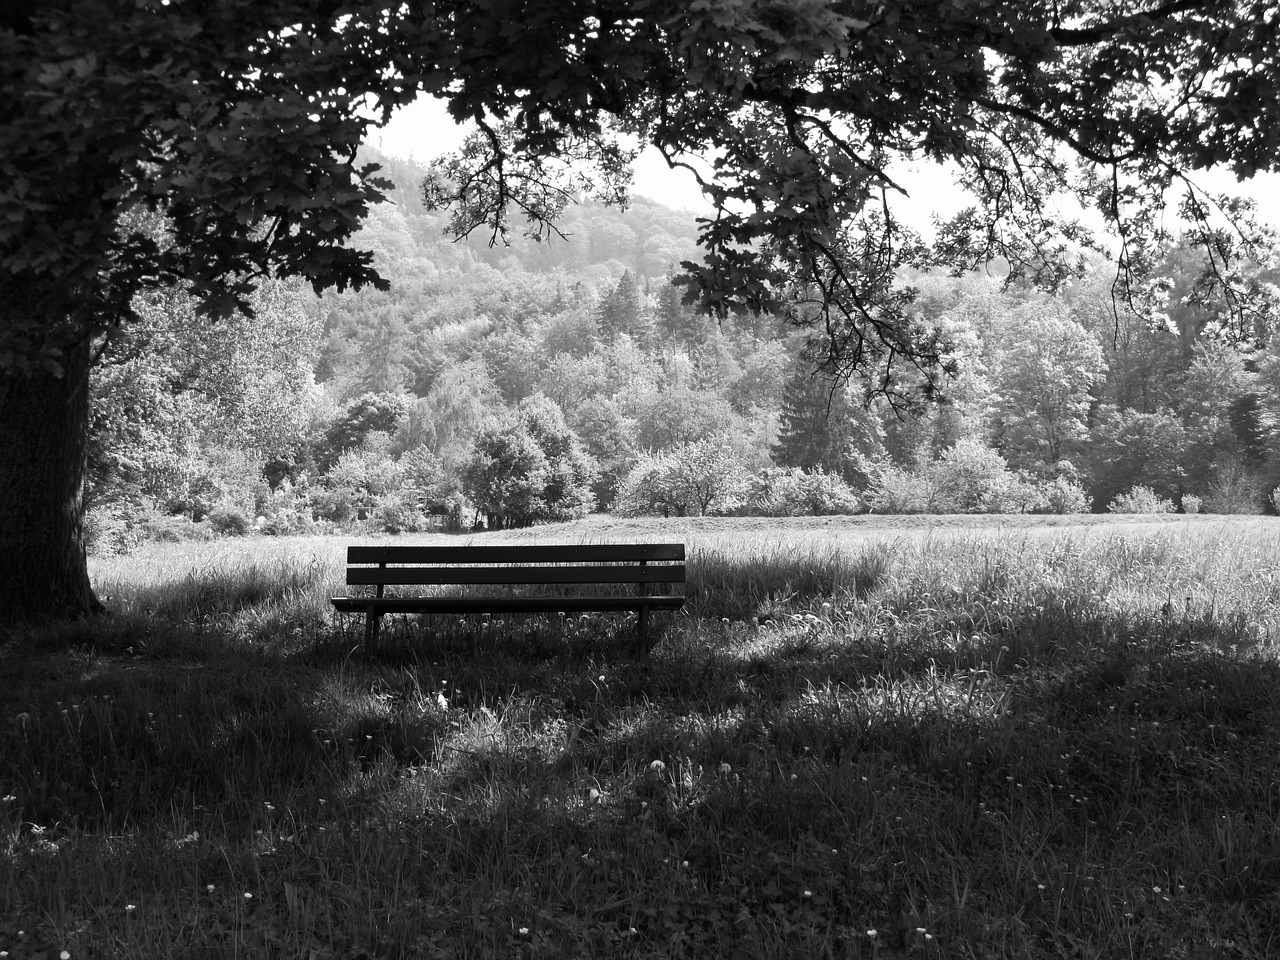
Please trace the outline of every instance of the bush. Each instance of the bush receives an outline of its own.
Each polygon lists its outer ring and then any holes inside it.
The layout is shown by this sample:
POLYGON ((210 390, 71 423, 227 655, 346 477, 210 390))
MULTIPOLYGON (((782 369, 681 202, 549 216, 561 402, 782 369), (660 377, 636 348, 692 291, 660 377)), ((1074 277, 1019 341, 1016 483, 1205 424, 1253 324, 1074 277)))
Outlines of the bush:
POLYGON ((462 487, 467 497, 485 512, 489 528, 517 527, 583 518, 594 505, 593 487, 597 466, 566 422, 560 407, 540 393, 522 400, 516 410, 489 420, 477 433, 470 456, 461 472, 462 487))
POLYGON ((97 555, 126 554, 147 542, 167 542, 171 543, 208 539, 211 532, 207 524, 194 522, 186 515, 165 513, 147 495, 132 499, 118 499, 96 504, 86 511, 84 532, 87 552, 97 555))
POLYGON ((255 525, 260 532, 272 536, 282 536, 314 533, 315 529, 315 521, 312 514, 312 507, 307 495, 297 495, 290 491, 278 491, 261 506, 261 511, 255 525))
POLYGON ((217 507, 209 514, 208 520, 211 527, 215 533, 227 536, 245 536, 251 528, 252 524, 248 516, 237 506, 230 504, 225 504, 217 507))
POLYGON ((210 528, 208 524, 194 522, 188 517, 184 515, 163 514, 158 511, 154 511, 149 514, 141 517, 136 527, 144 542, 161 542, 174 543, 208 539, 210 535, 210 528))
POLYGON ((750 481, 741 444, 730 435, 720 434, 692 442, 681 443, 664 451, 642 455, 621 483, 613 509, 622 516, 652 515, 725 515, 737 511, 746 501, 750 481))
POLYGON ((745 512, 756 516, 809 516, 854 514, 865 511, 865 504, 839 476, 818 469, 811 473, 793 467, 767 469, 751 479, 745 512))
POLYGON ((1201 510, 1203 501, 1200 497, 1193 494, 1184 494, 1181 499, 1183 512, 1187 514, 1198 514, 1201 510))
POLYGON ((884 460, 864 460, 859 468, 869 477, 868 501, 875 513, 983 513, 1028 512, 1043 508, 1044 497, 1040 488, 1019 472, 1011 471, 1001 456, 978 440, 962 439, 936 459, 913 470, 897 466, 884 460))
POLYGON ((313 515, 316 519, 341 524, 350 522, 356 518, 359 507, 363 500, 362 495, 356 490, 346 486, 333 488, 323 487, 312 490, 310 494, 310 502, 313 515))
POLYGON ((1010 471, 1006 462, 997 452, 976 439, 961 439, 924 469, 937 493, 932 512, 951 513, 986 513, 1027 512, 1036 508, 1040 500, 1039 491, 1022 476, 1010 471))
POLYGON ((1217 514, 1258 514, 1262 512, 1264 500, 1264 488, 1258 473, 1237 461, 1229 460, 1216 468, 1203 504, 1204 511, 1217 514))
POLYGON ((430 522, 420 509, 415 496, 410 493, 398 492, 389 494, 380 500, 372 515, 376 527, 387 533, 396 534, 404 532, 417 532, 428 528, 430 522))
POLYGON ((614 498, 613 509, 618 516, 628 517, 654 515, 670 516, 673 512, 682 517, 687 511, 687 507, 680 499, 672 477, 673 469, 662 454, 644 454, 622 479, 614 498))
POLYGON ((868 504, 872 512, 880 514, 914 514, 930 511, 936 496, 929 479, 921 474, 885 461, 868 461, 863 468, 869 478, 869 484, 866 494, 868 504))
POLYGON ((92 555, 128 554, 141 545, 144 539, 140 528, 132 515, 133 505, 119 501, 94 505, 86 511, 84 523, 84 534, 87 552, 92 555))
POLYGON ((269 494, 270 488, 261 472, 263 461, 244 451, 225 447, 209 447, 199 452, 189 464, 181 483, 164 498, 166 512, 171 513, 184 513, 194 521, 199 521, 209 516, 215 510, 234 503, 247 511, 256 501, 269 494))
POLYGON ((1090 512, 1092 503, 1084 489, 1076 480, 1063 476, 1058 476, 1040 485, 1040 491, 1044 512, 1055 514, 1073 514, 1090 512))
POLYGON ((1117 496, 1108 507, 1110 513, 1144 514, 1173 513, 1175 508, 1172 501, 1162 498, 1149 487, 1138 485, 1117 496))

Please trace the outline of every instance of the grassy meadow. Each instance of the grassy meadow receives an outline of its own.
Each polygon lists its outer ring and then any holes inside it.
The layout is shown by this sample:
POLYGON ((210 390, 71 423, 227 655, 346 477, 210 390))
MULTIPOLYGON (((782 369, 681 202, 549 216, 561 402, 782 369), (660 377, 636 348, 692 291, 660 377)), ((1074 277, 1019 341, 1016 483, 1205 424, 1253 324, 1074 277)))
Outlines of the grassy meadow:
POLYGON ((17 634, 0 644, 0 958, 767 958, 1275 958, 1280 952, 1280 521, 1275 517, 1035 517, 602 520, 470 538, 474 541, 684 540, 689 548, 686 610, 653 618, 658 642, 647 659, 632 654, 633 617, 612 615, 543 619, 402 618, 389 623, 376 655, 360 650, 361 622, 335 619, 327 599, 342 587, 345 538, 255 539, 152 545, 130 556, 93 560, 92 577, 111 613, 97 621, 17 634))

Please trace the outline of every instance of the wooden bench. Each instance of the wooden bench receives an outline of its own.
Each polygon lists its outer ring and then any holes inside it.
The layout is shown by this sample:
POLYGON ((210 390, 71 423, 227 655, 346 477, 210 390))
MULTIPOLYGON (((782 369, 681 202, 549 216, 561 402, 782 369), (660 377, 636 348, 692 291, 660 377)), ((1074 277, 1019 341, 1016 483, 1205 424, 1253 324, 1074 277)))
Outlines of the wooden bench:
POLYGON ((364 641, 367 649, 375 647, 382 615, 388 614, 489 614, 636 611, 640 647, 647 652, 649 610, 676 610, 684 604, 684 596, 670 594, 671 585, 685 583, 684 543, 639 544, 432 546, 349 546, 346 584, 377 588, 373 596, 332 597, 332 604, 338 612, 362 612, 366 615, 364 641), (386 594, 385 587, 430 586, 438 589, 412 595, 386 594), (495 586, 508 587, 500 593, 482 589, 495 586), (635 585, 631 592, 619 592, 620 585, 635 585), (654 592, 656 584, 664 586, 661 594, 654 592))

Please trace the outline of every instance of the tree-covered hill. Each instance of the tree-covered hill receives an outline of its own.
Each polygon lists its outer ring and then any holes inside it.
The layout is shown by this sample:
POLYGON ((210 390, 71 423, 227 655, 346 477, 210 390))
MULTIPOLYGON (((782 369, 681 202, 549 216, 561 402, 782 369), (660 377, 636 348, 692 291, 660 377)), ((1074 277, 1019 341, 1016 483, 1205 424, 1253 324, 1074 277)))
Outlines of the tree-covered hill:
POLYGON ((486 235, 455 241, 418 195, 425 167, 369 152, 395 186, 389 201, 374 206, 352 242, 370 249, 390 288, 314 295, 297 284, 268 285, 255 299, 257 315, 211 337, 181 294, 149 295, 140 304, 144 322, 110 343, 96 379, 91 494, 103 543, 125 545, 147 528, 287 531, 356 522, 394 530, 424 526, 433 510, 462 525, 483 517, 506 524, 606 509, 624 513, 1005 512, 1123 509, 1246 512, 1274 509, 1268 495, 1280 482, 1280 357, 1273 345, 1273 274, 1258 268, 1253 337, 1227 336, 1211 303, 1190 295, 1199 263, 1191 247, 1171 242, 1162 253, 1163 300, 1145 315, 1114 293, 1115 265, 1100 257, 1056 296, 988 272, 903 271, 897 280, 916 323, 937 333, 953 368, 940 402, 922 402, 928 384, 907 364, 894 371, 901 392, 885 397, 875 369, 841 384, 817 374, 802 331, 777 316, 736 313, 718 320, 693 312, 674 283, 678 262, 695 255, 693 216, 641 200, 625 210, 589 201, 570 207, 559 224, 566 236, 491 245, 486 235))

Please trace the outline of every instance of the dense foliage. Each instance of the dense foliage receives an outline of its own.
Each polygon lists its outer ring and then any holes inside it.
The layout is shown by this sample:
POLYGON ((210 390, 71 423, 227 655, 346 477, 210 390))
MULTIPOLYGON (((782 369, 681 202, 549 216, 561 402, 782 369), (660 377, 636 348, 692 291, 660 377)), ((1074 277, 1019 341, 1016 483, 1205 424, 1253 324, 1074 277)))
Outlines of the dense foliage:
MULTIPOLYGON (((1059 296, 985 275, 905 274, 919 293, 915 316, 945 332, 957 367, 945 403, 903 419, 884 398, 864 404, 861 381, 838 385, 815 371, 802 334, 777 317, 742 314, 715 321, 681 305, 666 265, 650 259, 651 249, 693 249, 693 218, 645 201, 625 212, 586 202, 566 212, 572 238, 491 248, 482 240, 450 243, 440 218, 411 201, 423 169, 410 162, 368 154, 388 170, 402 202, 377 206, 356 239, 374 250, 377 269, 396 278, 392 288, 314 297, 296 285, 260 295, 257 321, 240 321, 232 338, 213 337, 179 296, 145 301, 146 322, 116 341, 95 378, 94 499, 103 546, 127 545, 143 535, 198 533, 217 509, 222 529, 285 532, 364 523, 376 529, 411 530, 434 524, 509 526, 577 516, 589 508, 673 516, 723 513, 782 515, 860 512, 1066 512, 1146 509, 1157 500, 1191 511, 1259 512, 1280 480, 1278 447, 1280 360, 1265 324, 1251 341, 1224 339, 1204 317, 1207 310, 1171 300, 1159 327, 1111 300, 1112 265, 1101 259, 1059 296), (545 418, 574 466, 555 467, 558 457, 528 427, 545 418), (571 478, 546 497, 551 476, 571 478), (247 401, 270 389, 274 402, 247 401), (239 413, 270 408, 269 419, 239 413)), ((1162 266, 1185 270, 1186 248, 1169 245, 1162 266)), ((1265 289, 1277 276, 1261 269, 1256 276, 1265 289)))
MULTIPOLYGON (((1119 287, 1137 304, 1157 297, 1150 275, 1170 239, 1164 208, 1188 172, 1226 162, 1240 175, 1276 166, 1279 32, 1275 7, 1253 0, 1185 0, 1151 5, 1080 0, 1046 7, 1001 1, 754 0, 728 5, 667 0, 603 0, 597 3, 455 2, 388 5, 366 0, 53 0, 0 11, 0 447, 26 454, 0 459, 0 605, 20 616, 80 616, 96 609, 82 553, 83 486, 93 341, 139 319, 137 299, 178 285, 210 319, 248 310, 260 279, 297 276, 320 288, 388 284, 350 237, 384 187, 354 155, 369 124, 419 93, 441 97, 474 134, 423 179, 420 197, 447 215, 451 233, 506 240, 515 217, 539 240, 561 234, 564 210, 582 193, 625 203, 633 142, 651 143, 675 166, 702 150, 715 158, 698 172, 716 213, 697 228, 704 256, 680 262, 692 300, 718 315, 779 316, 810 332, 809 354, 831 374, 900 409, 935 394, 956 353, 945 329, 923 317, 903 273, 944 263, 960 271, 1000 259, 1012 279, 1059 291, 1099 245, 1063 198, 1096 211, 1118 239, 1119 287), (976 199, 925 245, 897 218, 895 161, 950 160, 976 199), (162 215, 162 234, 136 222, 162 215)), ((1217 301, 1201 328, 1261 341, 1266 291, 1244 267, 1261 242, 1244 206, 1183 190, 1180 211, 1193 230, 1189 266, 1170 282, 1190 307, 1217 301)), ((1060 453, 1081 435, 1079 405, 1030 390, 1011 400, 1018 457, 1060 453)), ((383 309, 370 327, 365 361, 347 372, 360 393, 392 393, 407 371, 397 359, 406 317, 383 309)), ((655 324, 646 324, 635 269, 606 293, 600 331, 651 352, 655 324)), ((508 403, 529 392, 527 344, 514 335, 483 360, 514 359, 491 377, 508 403)), ((1211 413, 1194 424, 1187 442, 1218 444, 1223 421, 1211 413)), ((699 375, 727 376, 722 352, 714 347, 699 375)), ((560 333, 583 345, 581 313, 560 333)), ((1045 357, 1010 358, 1010 369, 1034 369, 1045 357)))

